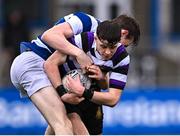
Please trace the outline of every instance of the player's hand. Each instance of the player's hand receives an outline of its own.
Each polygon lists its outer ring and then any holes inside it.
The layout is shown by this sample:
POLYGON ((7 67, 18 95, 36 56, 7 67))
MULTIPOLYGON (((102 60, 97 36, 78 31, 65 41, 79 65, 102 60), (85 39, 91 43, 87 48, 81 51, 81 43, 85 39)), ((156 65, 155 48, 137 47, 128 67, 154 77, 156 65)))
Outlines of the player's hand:
POLYGON ((61 97, 61 99, 62 101, 70 104, 74 104, 74 105, 78 104, 85 99, 82 97, 78 97, 76 94, 72 93, 67 93, 61 97))
POLYGON ((107 89, 108 87, 107 74, 106 76, 107 73, 101 71, 100 67, 96 65, 92 65, 87 68, 88 73, 88 77, 95 79, 96 79, 98 86, 102 89, 107 89))
POLYGON ((106 76, 101 70, 99 67, 100 66, 94 65, 90 65, 92 66, 87 67, 87 70, 89 74, 88 75, 89 77, 97 80, 103 80, 107 77, 106 76))
POLYGON ((78 96, 82 96, 83 93, 85 88, 83 86, 80 81, 80 79, 79 75, 75 78, 74 79, 70 76, 68 74, 67 78, 66 83, 65 82, 67 89, 68 87, 69 92, 77 94, 78 96))
POLYGON ((79 63, 80 67, 83 71, 84 72, 85 72, 85 68, 88 67, 93 64, 93 62, 90 57, 86 54, 84 53, 86 52, 82 51, 80 53, 76 58, 77 62, 79 63))

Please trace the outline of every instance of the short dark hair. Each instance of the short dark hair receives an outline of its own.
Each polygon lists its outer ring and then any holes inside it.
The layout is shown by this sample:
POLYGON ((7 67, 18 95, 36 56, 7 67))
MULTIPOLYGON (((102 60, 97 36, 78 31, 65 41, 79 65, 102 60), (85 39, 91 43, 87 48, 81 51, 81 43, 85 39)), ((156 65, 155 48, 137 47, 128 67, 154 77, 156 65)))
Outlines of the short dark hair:
POLYGON ((102 22, 98 25, 97 30, 97 36, 99 39, 100 40, 106 40, 108 41, 108 45, 111 46, 112 46, 119 42, 120 40, 121 35, 121 31, 119 30, 121 30, 118 24, 108 20, 102 22))
POLYGON ((133 43, 135 45, 137 45, 139 41, 140 37, 140 29, 139 25, 135 19, 134 18, 123 14, 124 15, 121 15, 112 20, 112 22, 116 23, 121 27, 119 28, 125 29, 129 31, 129 35, 128 33, 127 38, 131 38, 132 37, 134 38, 133 43))

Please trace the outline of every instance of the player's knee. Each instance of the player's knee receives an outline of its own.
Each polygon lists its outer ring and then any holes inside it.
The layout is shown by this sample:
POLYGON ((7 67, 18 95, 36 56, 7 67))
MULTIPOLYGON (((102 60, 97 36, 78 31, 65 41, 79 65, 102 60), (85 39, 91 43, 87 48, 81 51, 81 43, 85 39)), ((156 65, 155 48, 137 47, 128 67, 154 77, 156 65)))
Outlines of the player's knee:
POLYGON ((69 113, 68 116, 70 120, 73 119, 79 119, 81 117, 76 113, 69 113))
POLYGON ((52 126, 55 131, 55 132, 59 132, 63 130, 64 131, 68 132, 72 132, 72 125, 70 121, 71 120, 66 119, 64 120, 58 121, 58 120, 52 125, 54 126, 52 126))

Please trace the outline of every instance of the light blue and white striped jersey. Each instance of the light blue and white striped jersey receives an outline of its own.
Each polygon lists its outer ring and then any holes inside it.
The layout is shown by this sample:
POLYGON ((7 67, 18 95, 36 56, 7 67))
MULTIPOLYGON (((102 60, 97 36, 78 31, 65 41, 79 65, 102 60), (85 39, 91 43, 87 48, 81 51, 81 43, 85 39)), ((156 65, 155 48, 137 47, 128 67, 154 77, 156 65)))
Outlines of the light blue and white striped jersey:
MULTIPOLYGON (((59 19, 57 23, 55 24, 57 25, 64 22, 68 22, 70 25, 73 31, 74 35, 76 35, 82 32, 86 32, 88 31, 92 32, 96 32, 97 27, 100 22, 100 21, 92 16, 82 12, 76 12, 76 13, 68 15, 63 18, 59 19)), ((21 43, 22 47, 24 45, 29 48, 44 59, 46 60, 55 50, 49 46, 49 45, 42 41, 41 36, 41 35, 37 37, 37 39, 31 41, 31 44, 25 43, 21 43)))
MULTIPOLYGON (((88 32, 86 33, 82 33, 81 35, 77 35, 69 40, 70 42, 76 46, 81 49, 89 55, 87 56, 90 56, 96 66, 97 64, 101 69, 103 71, 109 72, 109 84, 110 88, 113 88, 124 89, 127 79, 127 75, 129 67, 130 59, 130 58, 124 46, 120 44, 119 44, 117 49, 115 53, 110 60, 103 60, 101 56, 96 50, 96 44, 94 40, 94 33, 88 32)), ((68 56, 66 62, 60 67, 61 75, 63 76, 69 71, 75 69, 80 68, 80 66, 74 57, 70 56, 68 56)))

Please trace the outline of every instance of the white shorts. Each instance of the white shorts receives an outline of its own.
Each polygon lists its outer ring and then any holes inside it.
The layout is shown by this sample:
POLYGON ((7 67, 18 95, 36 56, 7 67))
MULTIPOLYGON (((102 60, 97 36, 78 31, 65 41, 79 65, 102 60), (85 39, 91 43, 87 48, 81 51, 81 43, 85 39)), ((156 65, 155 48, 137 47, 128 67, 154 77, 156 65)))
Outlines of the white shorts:
POLYGON ((52 86, 52 85, 47 76, 44 70, 43 65, 45 61, 39 56, 33 52, 31 51, 26 51, 28 52, 23 52, 23 53, 16 57, 12 64, 10 72, 11 80, 13 84, 20 92, 21 97, 24 97, 29 96, 29 97, 36 92, 41 89, 48 86, 52 86))

